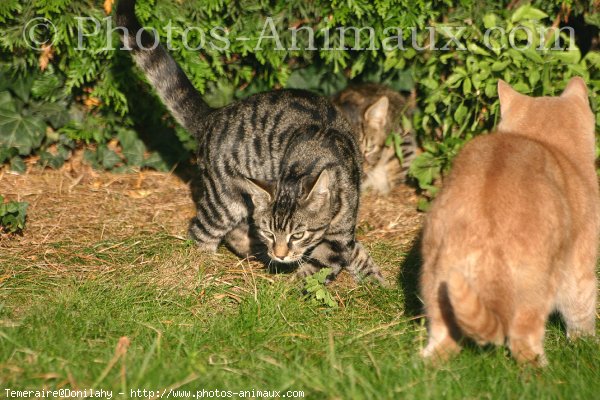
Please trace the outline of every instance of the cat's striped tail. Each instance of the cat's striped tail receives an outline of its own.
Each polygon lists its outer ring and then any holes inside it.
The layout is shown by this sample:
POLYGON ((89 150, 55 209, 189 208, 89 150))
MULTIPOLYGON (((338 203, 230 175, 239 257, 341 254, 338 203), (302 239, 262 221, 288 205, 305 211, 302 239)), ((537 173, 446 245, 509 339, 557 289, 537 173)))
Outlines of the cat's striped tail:
POLYGON ((204 102, 201 96, 181 69, 163 46, 158 43, 158 38, 142 28, 135 14, 135 6, 136 0, 119 0, 116 13, 117 24, 122 28, 121 33, 124 47, 130 49, 134 59, 158 93, 161 99, 178 122, 186 129, 197 137, 201 136, 203 120, 212 109, 204 102))
POLYGON ((472 338, 480 344, 492 343, 498 345, 504 344, 505 338, 505 329, 498 315, 488 308, 473 288, 465 278, 464 274, 459 269, 454 269, 450 271, 447 283, 448 295, 455 319, 457 324, 464 334, 472 338))

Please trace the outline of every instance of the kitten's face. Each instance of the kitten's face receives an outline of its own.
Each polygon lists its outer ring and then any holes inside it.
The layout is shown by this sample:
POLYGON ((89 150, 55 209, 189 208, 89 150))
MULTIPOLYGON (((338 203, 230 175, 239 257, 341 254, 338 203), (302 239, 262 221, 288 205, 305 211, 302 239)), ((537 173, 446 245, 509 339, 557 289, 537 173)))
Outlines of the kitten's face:
POLYGON ((372 166, 376 164, 380 157, 381 152, 385 146, 385 137, 381 137, 386 135, 379 126, 375 126, 367 121, 364 120, 361 127, 360 136, 360 144, 364 159, 367 165, 372 166))
POLYGON ((313 186, 307 190, 299 183, 291 184, 287 187, 279 187, 274 198, 266 188, 259 186, 251 192, 255 208, 253 218, 261 241, 266 245, 268 254, 271 259, 284 263, 299 262, 307 251, 319 244, 327 230, 331 221, 330 210, 329 178, 325 170, 315 182, 313 186))
POLYGON ((341 105, 343 111, 358 131, 361 151, 367 168, 374 165, 379 161, 382 150, 385 148, 385 143, 387 136, 386 127, 388 119, 389 105, 389 100, 387 96, 382 96, 378 98, 373 102, 365 107, 365 103, 370 100, 363 97, 355 98, 350 96, 341 105))

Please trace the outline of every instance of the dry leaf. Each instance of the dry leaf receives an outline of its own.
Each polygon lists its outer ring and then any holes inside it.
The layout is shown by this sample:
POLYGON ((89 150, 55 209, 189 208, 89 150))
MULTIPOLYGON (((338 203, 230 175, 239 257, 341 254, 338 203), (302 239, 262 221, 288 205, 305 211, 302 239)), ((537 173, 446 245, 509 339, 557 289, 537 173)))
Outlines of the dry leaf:
POLYGON ((131 198, 138 199, 142 199, 147 197, 153 193, 152 191, 146 190, 128 190, 127 192, 126 190, 126 195, 131 198))
POLYGON ((89 96, 84 99, 84 105, 89 109, 95 108, 99 106, 101 104, 101 100, 95 97, 93 97, 89 96))
POLYGON ((112 11, 112 7, 114 3, 114 0, 105 0, 103 6, 104 10, 107 15, 110 15, 112 11))
POLYGON ((40 70, 42 71, 46 70, 48 66, 50 61, 53 59, 54 53, 54 52, 51 45, 48 45, 44 44, 40 53, 39 59, 38 59, 40 70))
POLYGON ((120 357, 126 353, 128 348, 130 344, 130 341, 128 337, 124 336, 119 339, 119 340, 115 350, 115 354, 114 356, 115 358, 120 357))

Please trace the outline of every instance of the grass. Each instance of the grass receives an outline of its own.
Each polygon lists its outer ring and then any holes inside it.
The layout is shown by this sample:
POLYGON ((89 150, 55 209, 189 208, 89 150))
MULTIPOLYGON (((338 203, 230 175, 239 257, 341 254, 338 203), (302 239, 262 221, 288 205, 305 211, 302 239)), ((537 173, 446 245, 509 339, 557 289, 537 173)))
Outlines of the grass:
POLYGON ((546 345, 550 366, 542 370, 518 367, 503 348, 483 349, 471 346, 439 369, 424 365, 417 355, 427 339, 423 320, 417 313, 414 281, 418 262, 413 254, 405 254, 393 243, 380 240, 370 246, 372 254, 385 269, 397 271, 401 260, 406 260, 398 281, 390 288, 334 284, 329 289, 340 304, 334 309, 319 307, 304 299, 299 285, 284 275, 269 275, 257 266, 236 260, 224 251, 215 257, 200 256, 192 243, 164 233, 146 232, 120 240, 104 240, 79 243, 67 240, 55 241, 42 252, 23 248, 20 252, 0 250, 0 397, 5 395, 4 389, 93 388, 114 391, 114 398, 129 398, 132 390, 249 390, 302 391, 305 398, 320 399, 450 398, 495 399, 593 399, 600 393, 600 351, 595 341, 568 342, 558 319, 549 324, 546 345))

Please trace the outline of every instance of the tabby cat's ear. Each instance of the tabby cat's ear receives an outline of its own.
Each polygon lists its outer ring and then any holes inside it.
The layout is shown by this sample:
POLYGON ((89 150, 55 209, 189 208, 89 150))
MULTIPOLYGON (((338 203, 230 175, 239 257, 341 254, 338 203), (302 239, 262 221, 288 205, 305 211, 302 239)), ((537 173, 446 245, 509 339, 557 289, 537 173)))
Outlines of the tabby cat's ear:
POLYGON ((248 178, 246 178, 248 190, 251 196, 255 206, 261 207, 265 206, 270 203, 273 198, 274 186, 266 182, 262 181, 248 178))
POLYGON ((577 96, 586 100, 586 102, 588 98, 588 94, 587 87, 584 80, 580 77, 573 77, 568 83, 561 96, 562 97, 577 96))
POLYGON ((318 177, 312 187, 309 193, 306 198, 306 200, 308 207, 311 211, 317 211, 323 208, 328 203, 330 195, 329 186, 329 174, 327 170, 323 170, 318 177))
POLYGON ((377 101, 367 108, 365 112, 364 117, 365 121, 370 125, 378 128, 379 129, 384 129, 387 118, 389 106, 389 100, 387 96, 381 96, 377 101))
POLYGON ((509 84, 502 80, 498 80, 498 93, 500 104, 500 108, 501 116, 505 116, 512 103, 519 97, 524 96, 512 88, 509 84))

